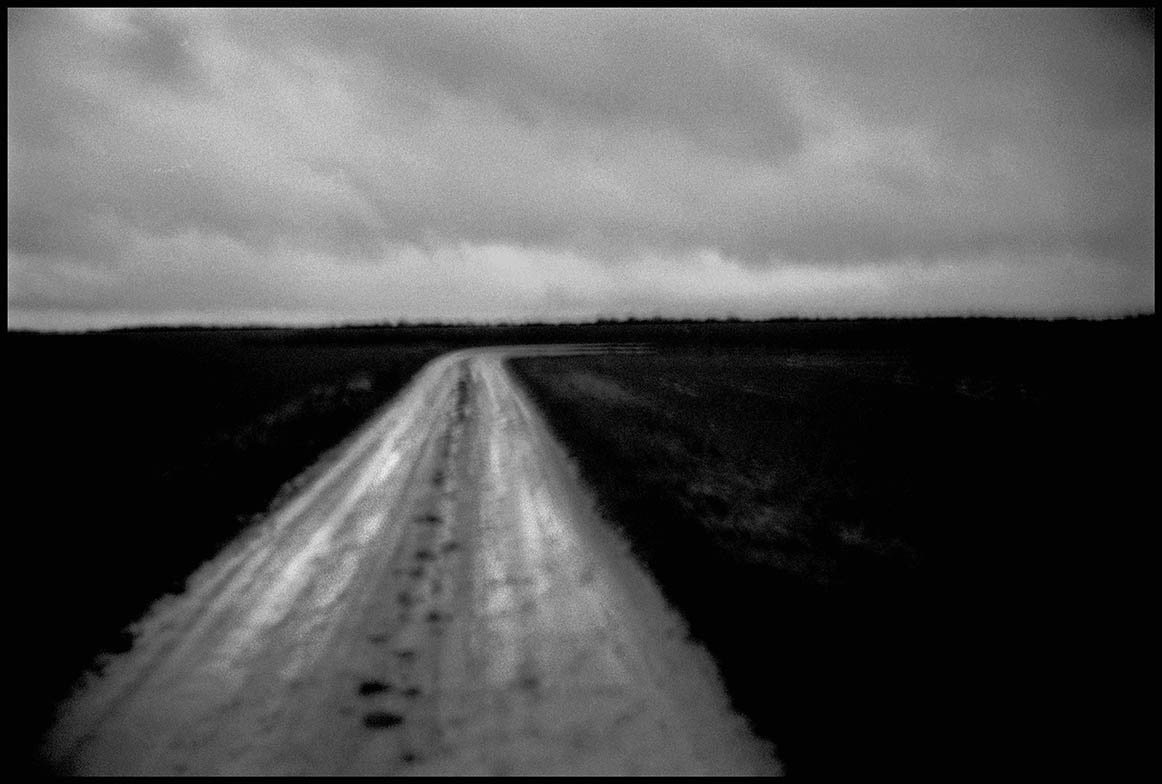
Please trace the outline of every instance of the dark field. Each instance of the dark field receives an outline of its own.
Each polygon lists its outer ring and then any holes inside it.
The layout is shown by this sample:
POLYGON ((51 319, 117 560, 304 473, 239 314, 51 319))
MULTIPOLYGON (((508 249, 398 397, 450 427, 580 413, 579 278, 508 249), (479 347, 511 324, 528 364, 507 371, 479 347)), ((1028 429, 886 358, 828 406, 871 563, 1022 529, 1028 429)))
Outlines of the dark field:
POLYGON ((608 518, 618 522, 698 637, 717 657, 733 700, 761 734, 776 741, 789 773, 826 774, 1076 770, 1088 762, 1105 768, 1103 739, 1117 723, 1119 691, 1135 685, 1126 673, 1141 624, 1128 607, 1142 589, 1124 554, 1140 530, 1146 483, 1147 402, 1155 389, 1142 364, 1152 319, 1114 325, 927 322, 833 326, 803 324, 757 337, 760 330, 700 346, 671 345, 646 356, 618 355, 519 359, 512 363, 595 488, 608 518))
POLYGON ((199 331, 168 330, 84 335, 8 334, 10 452, 16 475, 8 478, 15 516, 9 515, 22 541, 20 570, 30 606, 20 636, 30 642, 23 671, 31 721, 22 725, 34 738, 49 719, 54 704, 99 652, 126 649, 132 637, 122 629, 165 592, 181 592, 187 576, 268 507, 283 485, 347 435, 402 386, 423 363, 445 350, 442 343, 409 339, 362 340, 358 334, 261 330, 199 331))
POLYGON ((1091 671, 1138 636, 1145 619, 1130 618, 1127 601, 1145 583, 1132 555, 1139 546, 1147 462, 1139 456, 1154 422, 1145 405, 1155 389, 1146 367, 1153 317, 1119 322, 918 321, 914 322, 626 323, 573 326, 357 328, 326 330, 162 330, 59 336, 9 333, 10 505, 19 596, 15 624, 21 749, 29 749, 75 678, 103 651, 123 650, 132 639, 122 630, 269 507, 282 488, 389 400, 425 361, 451 348, 492 343, 646 341, 657 347, 654 355, 525 360, 516 366, 607 508, 723 667, 733 698, 761 733, 776 739, 791 771, 952 768, 966 757, 1002 767, 1015 745, 1034 749, 1048 714, 1078 718, 1077 704, 1106 707, 1106 689, 1125 688, 1117 671, 1095 680, 1091 671))

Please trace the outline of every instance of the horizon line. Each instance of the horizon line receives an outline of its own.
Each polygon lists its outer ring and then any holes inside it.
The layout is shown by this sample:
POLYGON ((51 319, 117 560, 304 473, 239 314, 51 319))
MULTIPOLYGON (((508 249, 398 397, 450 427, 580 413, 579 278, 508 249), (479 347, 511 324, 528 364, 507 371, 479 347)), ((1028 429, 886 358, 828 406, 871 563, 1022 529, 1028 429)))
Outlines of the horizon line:
POLYGON ((150 323, 102 327, 62 329, 17 327, 8 326, 7 334, 98 334, 136 332, 275 330, 312 331, 358 329, 502 329, 509 328, 687 324, 765 324, 781 322, 869 322, 965 321, 1046 322, 1104 322, 1154 318, 1154 310, 1110 315, 1029 315, 995 314, 952 315, 948 314, 833 316, 780 316, 763 318, 727 317, 596 317, 586 320, 550 321, 536 319, 522 320, 481 320, 453 321, 400 319, 396 320, 338 322, 326 324, 304 324, 257 322, 231 324, 213 323, 150 323))

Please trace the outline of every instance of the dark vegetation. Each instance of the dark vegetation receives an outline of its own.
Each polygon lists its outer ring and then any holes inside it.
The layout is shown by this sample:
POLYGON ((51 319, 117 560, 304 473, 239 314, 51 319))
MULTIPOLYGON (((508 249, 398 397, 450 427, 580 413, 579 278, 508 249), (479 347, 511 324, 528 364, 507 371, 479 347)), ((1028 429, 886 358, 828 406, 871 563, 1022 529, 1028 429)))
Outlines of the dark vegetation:
POLYGON ((733 701, 761 734, 776 741, 789 772, 813 775, 1049 771, 1112 763, 1097 750, 1130 743, 1128 736, 1110 736, 1124 689, 1140 688, 1128 674, 1145 631, 1130 607, 1146 586, 1125 552, 1141 535, 1153 380, 1146 363, 1153 318, 1111 323, 929 322, 756 324, 662 347, 654 354, 519 359, 512 363, 597 492, 608 518, 618 522, 692 629, 718 660, 733 701))
MULTIPOLYGON (((18 749, 30 751, 77 675, 132 642, 126 626, 251 523, 292 479, 390 399, 425 361, 450 348, 483 344, 557 342, 650 342, 660 350, 654 357, 577 358, 523 364, 522 371, 605 502, 722 663, 736 702, 802 771, 891 766, 908 738, 876 747, 889 731, 941 734, 938 711, 933 722, 885 722, 876 699, 888 698, 890 715, 924 702, 923 671, 935 688, 968 695, 1004 662, 1030 670, 1029 690, 1047 686, 1045 665, 1022 642, 1055 625, 1071 600, 1096 635, 1093 582, 1138 541, 1125 512, 1145 478, 1128 451, 1147 428, 1142 402, 1153 388, 1143 371, 1153 317, 1112 323, 1030 323, 997 321, 696 323, 627 322, 579 325, 349 327, 340 329, 140 329, 84 335, 8 334, 11 527, 18 597, 15 610, 18 749), (964 638, 987 625, 989 636, 967 642, 985 661, 953 677, 930 671, 959 627, 964 638), (1006 643, 995 622, 973 615, 967 628, 951 622, 991 608, 1006 585, 1022 582, 1017 604, 1001 614, 1015 636, 1006 643), (915 596, 917 583, 943 601, 915 596), (1059 562, 1085 548, 1083 561, 1059 562)), ((964 744, 989 747, 990 724, 964 744)))

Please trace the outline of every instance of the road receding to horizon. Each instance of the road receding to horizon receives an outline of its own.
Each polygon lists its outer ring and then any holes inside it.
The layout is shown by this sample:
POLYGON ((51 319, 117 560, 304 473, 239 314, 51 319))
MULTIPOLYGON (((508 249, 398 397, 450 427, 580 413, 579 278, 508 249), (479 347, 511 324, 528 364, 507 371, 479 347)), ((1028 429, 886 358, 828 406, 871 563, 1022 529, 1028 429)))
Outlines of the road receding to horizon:
POLYGON ((563 450, 504 366, 506 356, 587 349, 581 347, 472 349, 444 355, 426 366, 399 396, 358 432, 299 493, 195 573, 183 595, 162 599, 138 625, 135 645, 78 688, 46 740, 45 756, 55 771, 74 774, 354 774, 776 774, 782 771, 771 745, 752 736, 744 719, 731 711, 712 658, 687 639, 686 627, 616 533, 601 520, 563 450))

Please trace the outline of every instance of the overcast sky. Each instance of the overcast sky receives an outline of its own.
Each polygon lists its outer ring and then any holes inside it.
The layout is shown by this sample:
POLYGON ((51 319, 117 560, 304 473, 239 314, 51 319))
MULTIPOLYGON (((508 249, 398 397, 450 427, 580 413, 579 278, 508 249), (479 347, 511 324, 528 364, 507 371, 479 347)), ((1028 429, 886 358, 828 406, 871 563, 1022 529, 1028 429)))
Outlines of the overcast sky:
POLYGON ((1154 311, 1154 26, 1138 14, 1079 10, 434 10, 8 10, 8 327, 71 328, 137 323, 311 323, 402 319, 586 319, 598 316, 742 316, 913 314, 1113 315, 1154 311))

